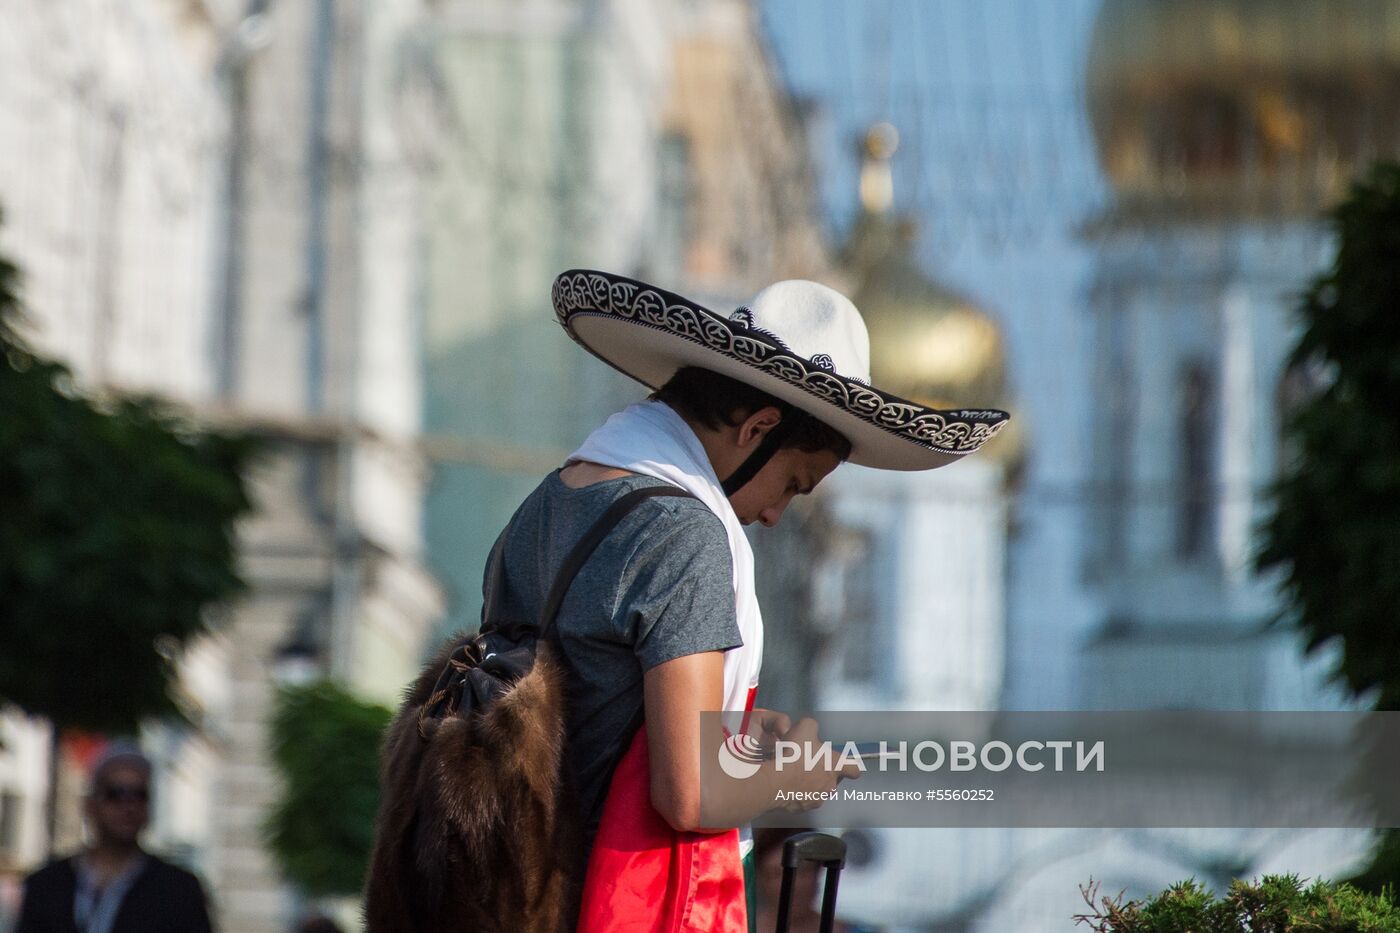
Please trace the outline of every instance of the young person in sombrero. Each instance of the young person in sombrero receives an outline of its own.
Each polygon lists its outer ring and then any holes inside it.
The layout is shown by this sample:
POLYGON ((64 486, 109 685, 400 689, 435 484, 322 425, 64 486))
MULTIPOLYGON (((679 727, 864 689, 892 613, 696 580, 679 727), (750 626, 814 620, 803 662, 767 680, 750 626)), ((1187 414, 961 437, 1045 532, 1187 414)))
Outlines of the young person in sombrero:
MULTIPOLYGON (((742 824, 774 800, 771 794, 717 809, 700 795, 699 756, 718 753, 725 736, 702 735, 701 712, 742 711, 732 728, 753 735, 815 740, 815 724, 753 709, 763 650, 763 630, 745 525, 774 526, 795 495, 808 494, 843 461, 896 470, 934 469, 977 449, 1007 421, 1003 411, 936 411, 870 387, 867 333, 856 307, 832 289, 809 281, 777 282, 732 314, 719 314, 671 292, 606 272, 572 271, 558 277, 552 294, 558 321, 583 348, 652 389, 650 398, 610 417, 525 499, 496 543, 486 573, 482 632, 453 641, 422 673, 386 737, 383 799, 365 902, 371 933, 448 929, 551 930, 574 924, 582 931, 743 931, 751 914, 744 867, 752 842, 742 824)), ((789 790, 828 791, 841 775, 820 771, 773 774, 769 764, 763 778, 789 790)))
MULTIPOLYGON (((504 559, 520 595, 528 601, 574 536, 615 500, 638 487, 670 483, 694 497, 651 499, 626 517, 581 571, 556 622, 571 687, 567 729, 567 762, 578 791, 589 853, 579 930, 744 930, 748 922, 742 861, 752 844, 740 827, 705 826, 699 809, 700 711, 752 710, 763 653, 763 625, 754 589, 754 563, 743 525, 775 526, 794 496, 809 493, 843 461, 892 470, 926 470, 949 464, 979 448, 1008 421, 1004 411, 932 410, 870 386, 869 340, 859 312, 846 297, 813 281, 786 281, 769 286, 732 314, 718 314, 686 298, 622 276, 578 269, 557 277, 552 296, 558 320, 574 340, 605 362, 654 390, 650 398, 609 418, 525 501, 505 542, 504 559)), ((762 713, 743 728, 782 733, 791 727, 784 716, 762 713)))

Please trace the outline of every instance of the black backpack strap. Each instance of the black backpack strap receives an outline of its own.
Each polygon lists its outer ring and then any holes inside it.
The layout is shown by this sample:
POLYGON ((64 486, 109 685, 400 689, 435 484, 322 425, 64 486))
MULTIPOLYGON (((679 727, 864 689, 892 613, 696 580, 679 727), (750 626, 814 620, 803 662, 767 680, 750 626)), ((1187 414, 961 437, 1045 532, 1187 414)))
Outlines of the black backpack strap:
POLYGON ((634 490, 615 501, 583 536, 571 550, 556 576, 550 590, 539 621, 539 636, 542 640, 554 623, 561 606, 576 575, 601 542, 622 519, 644 500, 659 497, 678 497, 695 498, 692 494, 672 485, 657 485, 634 490))
MULTIPOLYGON (((494 605, 505 582, 504 548, 508 527, 493 546, 488 562, 481 631, 460 640, 454 648, 419 715, 419 733, 426 738, 424 722, 456 711, 463 702, 464 690, 470 681, 478 686, 476 701, 486 703, 522 675, 533 664, 534 648, 520 648, 517 643, 523 633, 518 628, 505 632, 506 645, 493 647, 486 639, 499 631, 492 626, 494 605), (490 676, 471 680, 484 670, 490 676)), ((573 579, 598 545, 617 524, 643 500, 664 496, 694 498, 691 494, 666 484, 634 490, 614 502, 586 532, 569 553, 553 581, 535 636, 542 641, 552 626, 573 579)))
MULTIPOLYGON (((617 500, 585 534, 570 553, 554 582, 541 618, 540 638, 543 639, 552 626, 573 579, 598 545, 623 517, 643 500, 661 496, 695 498, 692 494, 674 486, 664 485, 638 489, 617 500)), ((609 765, 607 777, 602 786, 608 788, 620 759, 644 721, 644 708, 638 707, 621 736, 621 745, 609 765)))

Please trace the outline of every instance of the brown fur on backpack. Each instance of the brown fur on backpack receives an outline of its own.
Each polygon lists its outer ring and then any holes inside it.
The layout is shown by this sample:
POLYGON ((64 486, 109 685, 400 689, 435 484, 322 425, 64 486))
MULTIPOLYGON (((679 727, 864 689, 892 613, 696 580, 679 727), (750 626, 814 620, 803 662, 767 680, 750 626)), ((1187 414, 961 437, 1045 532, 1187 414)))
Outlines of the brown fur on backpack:
POLYGON ((483 711, 426 720, 420 736, 419 715, 458 639, 452 641, 428 664, 404 700, 382 748, 381 799, 366 892, 365 916, 367 933, 457 933, 461 931, 551 933, 568 928, 576 917, 580 867, 574 863, 581 846, 577 810, 560 777, 564 750, 564 672, 542 643, 532 670, 483 711))

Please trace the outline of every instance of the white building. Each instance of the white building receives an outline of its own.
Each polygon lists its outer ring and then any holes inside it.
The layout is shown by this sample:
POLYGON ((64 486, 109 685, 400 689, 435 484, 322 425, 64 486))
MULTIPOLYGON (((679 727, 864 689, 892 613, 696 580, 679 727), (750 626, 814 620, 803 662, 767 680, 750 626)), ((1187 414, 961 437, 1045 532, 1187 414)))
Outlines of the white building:
MULTIPOLYGON (((922 473, 882 472, 846 465, 823 483, 822 497, 830 525, 825 557, 812 575, 818 626, 829 635, 812 673, 814 706, 822 710, 994 710, 1002 704, 1006 651, 1006 569, 1011 477, 1020 454, 1020 433, 1015 420, 982 450, 954 464, 922 473)), ((1005 380, 1005 354, 998 325, 971 302, 927 277, 915 260, 913 223, 891 215, 892 191, 888 163, 894 131, 882 125, 869 133, 861 186, 864 208, 842 257, 856 284, 852 296, 870 331, 873 384, 930 407, 1014 408, 1005 380)), ((841 882, 841 913, 861 921, 919 926, 965 902, 999 873, 1012 851, 1009 837, 976 832, 873 829, 847 834, 851 856, 841 882)))
MULTIPOLYGON (((1092 368, 1077 379, 1089 418, 1090 482, 1077 496, 1079 549, 1066 554, 1024 553, 1015 562, 1057 567, 1067 578, 1014 604, 1008 669, 1017 672, 1019 703, 1043 709, 1342 709, 1348 702, 1325 678, 1334 658, 1328 651, 1305 657, 1301 638, 1286 625, 1270 626, 1283 609, 1274 580, 1252 571, 1258 526, 1269 514, 1266 492, 1282 461, 1282 416, 1307 388, 1308 372, 1289 372, 1286 358, 1298 334, 1292 310, 1304 286, 1328 264, 1333 246, 1320 218, 1357 170, 1378 155, 1397 151, 1393 103, 1400 84, 1399 3, 1370 0, 1328 10, 1327 29, 1317 29, 1318 5, 1301 2, 1107 0, 1099 13, 1087 63, 1088 107, 1099 159, 1112 190, 1111 207, 1086 228, 1098 260, 1085 294, 1092 368)), ((973 930, 1072 930, 1068 916, 1084 907, 1074 887, 1093 877, 1109 892, 1143 896, 1192 875, 1220 891, 1234 877, 1283 872, 1342 878, 1365 859, 1371 838, 1362 831, 1171 830, 1059 831, 1017 832, 1005 856, 947 915, 973 930)), ((962 849, 973 864, 990 843, 962 849)))
MULTIPOLYGON (((0 40, 0 207, 5 213, 0 246, 22 269, 21 293, 31 326, 26 334, 38 351, 64 359, 87 391, 135 390, 156 392, 198 406, 213 400, 211 349, 217 206, 217 153, 224 129, 224 110, 214 76, 220 33, 212 11, 191 4, 179 12, 162 3, 112 4, 93 0, 62 4, 28 2, 11 5, 0 40)), ((18 874, 44 859, 49 740, 45 725, 9 715, 0 722, 0 798, 4 811, 0 855, 7 878, 0 904, 0 918, 15 904, 18 874)), ((72 809, 63 808, 57 834, 62 847, 75 845, 80 831, 72 809)), ((188 844, 183 827, 160 841, 188 844)), ((198 831, 208 832, 207 812, 198 831)), ((170 812, 158 803, 160 820, 170 812)), ((179 792, 161 797, 173 803, 179 792)))
MULTIPOLYGON (((815 675, 821 709, 988 710, 1000 706, 1005 650, 1005 595, 1009 467, 1018 455, 1019 433, 1012 423, 980 452, 934 471, 902 473, 843 466, 825 485, 837 543, 830 571, 816 573, 816 585, 837 588, 823 604, 841 607, 828 664, 815 675)), ((888 126, 871 131, 861 187, 865 206, 842 257, 855 283, 852 296, 870 333, 873 382, 892 393, 935 408, 1008 408, 1004 350, 998 326, 971 302, 927 277, 915 260, 913 223, 891 215, 888 126)))
POLYGON ((1266 625, 1281 609, 1274 581, 1252 571, 1257 527, 1270 513, 1265 493, 1282 463, 1281 421, 1304 388, 1287 369, 1287 357, 1299 334, 1293 309, 1309 281, 1328 263, 1333 247, 1320 215, 1367 160, 1395 148, 1393 96, 1400 74, 1400 46, 1384 23, 1400 19, 1400 4, 1378 0, 1354 4, 1324 36, 1313 29, 1314 7, 1301 1, 1259 5, 1229 0, 1173 5, 1117 0, 1101 10, 1088 62, 1088 106, 1103 169, 1113 189, 1113 205, 1087 229, 1099 259, 1087 293, 1095 364, 1085 386, 1098 411, 1089 439, 1095 471, 1084 513, 1083 580, 1101 608, 1098 624, 1080 650, 1077 704, 1107 708, 1184 707, 1251 709, 1331 709, 1340 699, 1322 686, 1327 657, 1304 660, 1290 629, 1266 625))
MULTIPOLYGON (((1000 703, 1010 709, 1340 709, 1347 701, 1325 679, 1333 658, 1325 652, 1305 657, 1296 632, 1267 624, 1283 610, 1273 580, 1252 572, 1257 526, 1269 514, 1265 492, 1285 454, 1279 443, 1282 416, 1306 389, 1309 373, 1288 370, 1286 358, 1298 333, 1291 311, 1303 286, 1327 265, 1333 248, 1320 215, 1368 160, 1400 150, 1394 103, 1400 93, 1400 3, 1372 0, 1337 7, 1300 2, 1105 0, 1087 62, 1090 118, 1113 205, 1085 231, 1098 256, 1084 295, 1091 368, 1062 377, 1075 397, 1059 400, 1065 419, 1029 425, 1030 454, 1045 431, 1089 451, 1089 482, 1058 486, 1024 518, 1039 523, 1032 536, 1009 541, 1007 601, 1000 703), (1079 411, 1091 413, 1081 434, 1079 411)), ((1076 887, 1094 877, 1107 892, 1144 896, 1191 875, 1221 889, 1232 877, 1277 872, 1342 878, 1366 857, 1370 835, 1357 831, 942 830, 858 834, 842 885, 842 907, 851 917, 909 930, 1069 931, 1084 906, 1076 887)), ((874 640, 885 667, 861 690, 848 689, 837 666, 822 675, 838 684, 821 698, 827 709, 900 707, 909 688, 902 651, 928 650, 912 620, 874 640)), ((986 700, 973 647, 987 643, 952 626, 936 648, 964 661, 959 697, 938 690, 939 666, 914 692, 952 709, 975 708, 986 700)), ((905 566, 930 567, 915 554, 885 551, 877 600, 887 618, 902 597, 898 582, 905 566)), ((871 503, 849 508, 856 526, 896 525, 903 510, 871 503)), ((1058 475, 1054 465, 1036 464, 1043 477, 1058 475)), ((845 492, 840 472, 831 489, 845 492)))
MULTIPOLYGON (((313 651, 321 668, 389 705, 416 669, 425 630, 441 610, 440 594, 423 563, 420 526, 426 469, 418 451, 420 380, 418 333, 424 275, 419 193, 437 143, 433 75, 422 50, 428 22, 425 3, 267 2, 34 2, 9 11, 0 52, 0 194, 8 209, 2 246, 24 267, 36 345, 72 363, 85 390, 152 390, 185 407, 196 420, 255 431, 269 452, 252 479, 258 510, 242 530, 242 560, 250 594, 222 613, 215 633, 186 659, 187 690, 203 705, 198 735, 154 729, 146 739, 160 765, 152 843, 193 863, 208 880, 225 931, 282 931, 297 907, 260 842, 261 817, 278 788, 267 758, 266 728, 276 663, 293 646, 313 651)), ((27 796, 20 808, 21 865, 36 860, 33 826, 43 800, 27 796)), ((21 740, 0 758, 28 748, 21 740)))

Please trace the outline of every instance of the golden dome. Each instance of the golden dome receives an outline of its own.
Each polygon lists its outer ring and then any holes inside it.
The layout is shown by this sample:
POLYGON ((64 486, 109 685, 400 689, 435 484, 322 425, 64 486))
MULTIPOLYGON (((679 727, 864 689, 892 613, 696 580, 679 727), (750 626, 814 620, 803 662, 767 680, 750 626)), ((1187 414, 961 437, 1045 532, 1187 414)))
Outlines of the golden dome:
POLYGON ((1086 83, 1090 116, 1101 163, 1116 192, 1117 212, 1128 217, 1141 212, 1230 217, 1308 215, 1335 200, 1354 173, 1378 156, 1400 154, 1400 0, 1105 0, 1093 33, 1086 83))
POLYGON ((873 383, 882 389, 935 408, 998 407, 1006 397, 1004 351, 1000 330, 994 322, 967 299, 938 285, 923 274, 912 254, 913 226, 883 214, 864 213, 847 247, 847 264, 859 281, 852 299, 861 312, 869 332, 873 383))

